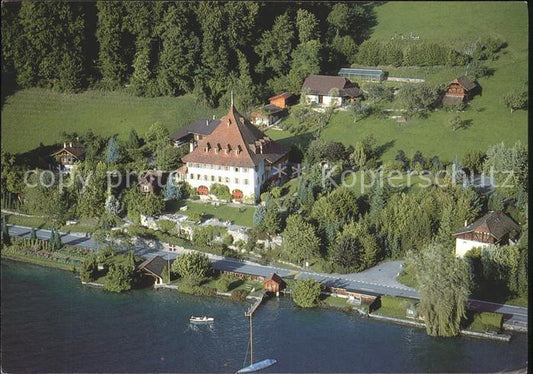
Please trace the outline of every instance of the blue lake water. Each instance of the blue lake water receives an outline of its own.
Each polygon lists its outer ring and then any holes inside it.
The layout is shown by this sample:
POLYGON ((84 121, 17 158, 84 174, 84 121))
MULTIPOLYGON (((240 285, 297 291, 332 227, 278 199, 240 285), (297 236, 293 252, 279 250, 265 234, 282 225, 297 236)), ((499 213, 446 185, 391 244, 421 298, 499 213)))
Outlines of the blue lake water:
MULTIPOLYGON (((82 286, 72 273, 9 261, 2 261, 1 269, 2 291, 1 314, 1 361, 4 372, 234 372, 242 367, 248 343, 248 319, 242 314, 248 305, 221 298, 208 298, 185 295, 171 290, 138 290, 123 294, 112 294, 97 288, 82 286), (213 329, 204 326, 194 329, 188 325, 190 315, 207 315, 216 317, 213 329)), ((517 333, 509 344, 468 338, 450 339, 427 337, 424 330, 378 322, 336 310, 304 310, 296 308, 290 300, 273 298, 262 305, 254 316, 254 359, 276 358, 279 362, 267 372, 489 372, 513 370, 526 367, 527 353, 527 335, 517 333)))

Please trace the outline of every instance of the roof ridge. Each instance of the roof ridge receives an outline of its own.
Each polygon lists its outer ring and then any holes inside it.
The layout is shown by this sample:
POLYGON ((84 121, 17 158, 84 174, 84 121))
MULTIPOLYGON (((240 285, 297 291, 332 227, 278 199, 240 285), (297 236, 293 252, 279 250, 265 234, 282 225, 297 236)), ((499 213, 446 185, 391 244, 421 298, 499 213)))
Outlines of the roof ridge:
POLYGON ((234 105, 233 104, 230 108, 230 112, 232 113, 236 123, 237 129, 239 133, 241 139, 244 145, 248 158, 250 158, 254 164, 255 166, 255 163, 249 149, 248 150, 248 145, 245 140, 241 128, 239 124, 239 119, 236 118, 235 113, 237 113, 243 120, 243 127, 245 124, 246 120, 236 109, 234 105))

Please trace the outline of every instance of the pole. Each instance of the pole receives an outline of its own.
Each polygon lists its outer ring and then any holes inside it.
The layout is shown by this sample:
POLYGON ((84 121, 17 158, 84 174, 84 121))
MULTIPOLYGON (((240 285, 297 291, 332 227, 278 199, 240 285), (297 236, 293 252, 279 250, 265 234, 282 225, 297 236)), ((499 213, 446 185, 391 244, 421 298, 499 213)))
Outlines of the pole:
POLYGON ((253 365, 253 337, 252 320, 252 314, 250 314, 250 365, 253 365))

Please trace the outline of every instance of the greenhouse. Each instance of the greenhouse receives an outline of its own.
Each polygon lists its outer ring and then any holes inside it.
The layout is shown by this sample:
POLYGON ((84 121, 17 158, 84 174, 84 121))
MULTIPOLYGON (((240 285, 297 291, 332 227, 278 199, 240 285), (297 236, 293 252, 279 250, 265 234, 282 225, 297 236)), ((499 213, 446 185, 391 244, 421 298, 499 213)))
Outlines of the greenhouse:
POLYGON ((385 74, 382 70, 366 69, 345 68, 341 68, 337 75, 344 77, 352 81, 369 81, 380 82, 385 79, 385 74))

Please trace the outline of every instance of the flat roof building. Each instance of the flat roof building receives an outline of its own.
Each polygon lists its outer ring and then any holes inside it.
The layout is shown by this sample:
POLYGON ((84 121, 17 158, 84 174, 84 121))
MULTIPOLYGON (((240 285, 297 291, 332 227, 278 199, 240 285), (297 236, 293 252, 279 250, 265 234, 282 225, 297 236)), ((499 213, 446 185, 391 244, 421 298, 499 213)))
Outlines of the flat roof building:
POLYGON ((374 69, 368 69, 346 68, 341 68, 338 73, 339 76, 344 77, 352 81, 369 81, 380 82, 385 80, 385 74, 382 70, 374 69))

